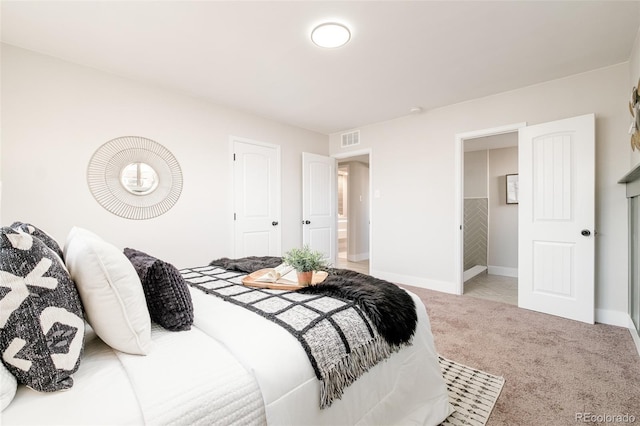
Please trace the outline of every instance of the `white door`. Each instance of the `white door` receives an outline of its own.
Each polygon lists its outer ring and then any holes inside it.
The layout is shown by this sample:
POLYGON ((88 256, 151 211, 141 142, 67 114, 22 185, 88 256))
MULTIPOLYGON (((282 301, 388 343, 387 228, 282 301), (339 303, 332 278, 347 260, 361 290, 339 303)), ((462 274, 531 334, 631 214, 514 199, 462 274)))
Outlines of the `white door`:
POLYGON ((237 139, 233 139, 234 160, 233 165, 234 187, 234 257, 255 256, 279 256, 281 251, 280 202, 280 150, 278 146, 256 142, 237 139))
POLYGON ((595 220, 594 216, 595 166, 595 117, 591 114, 523 128, 519 132, 519 258, 518 303, 520 307, 589 323, 594 323, 594 260, 595 220))
POLYGON ((336 180, 337 172, 334 158, 308 153, 303 153, 303 205, 302 212, 303 244, 308 246, 313 250, 322 252, 329 263, 335 266, 337 245, 336 231, 337 225, 337 189, 336 180))

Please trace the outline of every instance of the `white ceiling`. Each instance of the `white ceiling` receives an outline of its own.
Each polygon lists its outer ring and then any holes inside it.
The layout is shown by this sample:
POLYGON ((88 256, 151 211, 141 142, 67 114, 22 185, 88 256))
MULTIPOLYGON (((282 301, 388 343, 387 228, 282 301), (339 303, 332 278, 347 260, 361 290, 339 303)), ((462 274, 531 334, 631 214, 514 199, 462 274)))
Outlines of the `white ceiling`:
POLYGON ((300 127, 327 134, 407 115, 411 106, 419 106, 426 110, 628 61, 639 24, 640 2, 591 1, 515 2, 347 1, 232 2, 204 1, 1 1, 2 42, 11 44, 131 78, 205 98, 213 102, 300 127), (310 42, 309 33, 316 24, 326 20, 345 22, 353 31, 350 43, 339 49, 319 49, 310 42))

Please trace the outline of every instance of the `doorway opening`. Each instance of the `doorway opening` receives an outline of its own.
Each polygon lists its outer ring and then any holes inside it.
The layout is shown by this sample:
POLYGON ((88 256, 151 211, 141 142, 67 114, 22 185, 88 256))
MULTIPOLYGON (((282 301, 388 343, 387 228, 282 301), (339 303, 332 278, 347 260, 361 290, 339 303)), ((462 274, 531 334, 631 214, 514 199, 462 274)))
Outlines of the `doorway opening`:
POLYGON ((595 317, 595 261, 595 202, 595 114, 578 116, 529 126, 525 123, 498 128, 455 135, 456 174, 455 197, 455 216, 459 221, 456 225, 455 253, 457 265, 457 294, 464 294, 463 236, 464 154, 463 145, 465 140, 518 131, 518 265, 518 307, 593 324, 595 317))
POLYGON ((353 153, 349 156, 338 157, 337 172, 337 190, 338 198, 337 207, 338 211, 337 238, 338 254, 335 267, 353 270, 361 273, 368 274, 370 269, 371 234, 370 225, 371 210, 370 183, 371 170, 370 165, 370 151, 353 153))
POLYGON ((348 221, 349 171, 349 166, 343 163, 338 165, 338 201, 337 205, 338 209, 338 225, 337 229, 338 239, 338 258, 347 259, 348 237, 348 221))
POLYGON ((507 204, 507 175, 518 175, 518 129, 527 126, 524 122, 500 127, 476 131, 456 135, 457 174, 456 193, 456 213, 460 220, 456 241, 456 261, 458 265, 457 294, 464 294, 501 301, 517 305, 518 245, 518 204, 507 204))
POLYGON ((464 140, 463 171, 464 177, 463 198, 463 264, 464 294, 474 297, 498 301, 514 305, 518 303, 517 289, 518 235, 518 211, 517 186, 518 166, 518 132, 500 134, 464 140))

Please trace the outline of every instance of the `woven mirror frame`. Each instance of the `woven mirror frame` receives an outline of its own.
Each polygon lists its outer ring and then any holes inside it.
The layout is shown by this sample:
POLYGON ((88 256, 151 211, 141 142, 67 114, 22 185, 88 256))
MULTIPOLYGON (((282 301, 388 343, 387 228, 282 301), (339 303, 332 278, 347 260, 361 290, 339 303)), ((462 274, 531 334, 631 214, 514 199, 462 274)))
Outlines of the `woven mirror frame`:
POLYGON ((111 213, 124 218, 138 220, 150 219, 164 214, 175 205, 181 194, 183 183, 182 171, 176 159, 168 149, 154 141, 143 137, 133 136, 126 136, 110 140, 97 149, 90 160, 87 171, 87 180, 90 191, 98 203, 111 213))

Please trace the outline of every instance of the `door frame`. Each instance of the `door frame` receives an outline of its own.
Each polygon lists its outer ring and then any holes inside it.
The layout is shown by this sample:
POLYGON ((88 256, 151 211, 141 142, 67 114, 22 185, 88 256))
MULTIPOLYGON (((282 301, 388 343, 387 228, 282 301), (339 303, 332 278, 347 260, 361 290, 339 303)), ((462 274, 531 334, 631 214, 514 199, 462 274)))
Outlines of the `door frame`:
MULTIPOLYGON (((371 148, 366 148, 362 149, 347 152, 337 153, 330 156, 338 160, 342 160, 363 155, 368 155, 369 159, 369 271, 373 270, 373 229, 372 227, 374 214, 373 207, 373 156, 371 148)), ((336 207, 337 205, 337 178, 336 180, 336 207)), ((338 226, 337 219, 338 215, 336 213, 336 231, 338 226)), ((336 233, 336 245, 337 243, 337 231, 336 233)), ((336 178, 337 176, 337 166, 336 168, 336 178)))
POLYGON ((236 256, 236 250, 237 250, 235 238, 236 230, 236 221, 234 216, 236 204, 236 186, 234 169, 235 167, 235 161, 234 157, 235 151, 234 147, 236 142, 276 149, 276 169, 278 184, 276 187, 277 191, 277 195, 280 201, 277 206, 277 216, 281 224, 277 228, 277 242, 279 255, 281 254, 282 246, 282 193, 281 146, 275 144, 254 140, 247 138, 229 135, 229 173, 231 185, 229 185, 231 204, 229 207, 229 224, 230 234, 229 236, 233 255, 236 256))
POLYGON ((454 216, 457 220, 454 227, 454 259, 455 271, 453 294, 462 295, 464 290, 464 279, 463 274, 464 262, 463 253, 464 231, 463 227, 464 217, 464 141, 481 137, 492 136, 507 133, 518 132, 519 129, 527 126, 527 122, 520 122, 502 126, 460 133, 455 134, 455 143, 454 147, 455 155, 454 180, 455 184, 454 193, 455 200, 454 205, 454 216))

